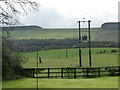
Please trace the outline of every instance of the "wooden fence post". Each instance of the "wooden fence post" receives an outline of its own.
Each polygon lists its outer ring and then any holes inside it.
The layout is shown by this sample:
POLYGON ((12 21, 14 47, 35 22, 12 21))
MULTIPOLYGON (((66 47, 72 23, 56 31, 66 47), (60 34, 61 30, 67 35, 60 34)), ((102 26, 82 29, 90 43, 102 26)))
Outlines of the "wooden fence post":
POLYGON ((86 68, 86 77, 88 77, 89 72, 89 68, 86 68))
POLYGON ((63 68, 61 68, 61 78, 63 78, 63 68))
POLYGON ((35 74, 34 69, 33 67, 32 71, 33 69, 33 79, 34 77, 34 72, 35 74))
POLYGON ((74 78, 76 78, 76 68, 74 68, 74 78))
POLYGON ((118 75, 120 75, 120 66, 118 66, 118 75))
POLYGON ((100 77, 100 67, 98 67, 98 77, 100 77))
POLYGON ((50 68, 48 68, 48 78, 50 78, 50 68))

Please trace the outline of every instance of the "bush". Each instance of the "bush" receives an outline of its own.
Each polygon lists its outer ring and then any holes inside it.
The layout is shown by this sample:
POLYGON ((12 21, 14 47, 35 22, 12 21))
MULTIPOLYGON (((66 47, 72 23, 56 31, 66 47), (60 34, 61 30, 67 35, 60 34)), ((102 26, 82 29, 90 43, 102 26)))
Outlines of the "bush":
POLYGON ((3 38, 2 43, 2 76, 3 80, 12 79, 18 78, 17 70, 15 69, 22 67, 22 64, 28 61, 27 60, 27 59, 20 56, 20 54, 17 49, 17 47, 16 49, 14 45, 14 48, 12 42, 11 43, 8 37, 3 37, 2 40, 3 38))
POLYGON ((111 50, 112 53, 116 53, 118 51, 114 49, 111 50))

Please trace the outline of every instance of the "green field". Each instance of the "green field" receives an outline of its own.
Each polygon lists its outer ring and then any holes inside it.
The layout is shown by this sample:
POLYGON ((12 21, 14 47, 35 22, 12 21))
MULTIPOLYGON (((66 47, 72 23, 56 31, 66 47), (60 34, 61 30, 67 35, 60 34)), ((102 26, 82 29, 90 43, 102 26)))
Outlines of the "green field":
MULTIPOLYGON (((50 28, 46 28, 48 29, 43 29, 27 30, 16 30, 10 31, 11 39, 19 39, 17 40, 24 39, 58 39, 73 38, 78 38, 78 31, 80 31, 76 28, 68 28, 70 29, 66 28, 52 28, 54 29, 50 28)), ((91 40, 104 41, 118 41, 118 32, 117 30, 113 31, 115 30, 108 31, 104 31, 99 28, 91 28, 91 40)), ((82 35, 88 35, 88 30, 85 29, 83 32, 83 30, 81 31, 82 35)))
MULTIPOLYGON (((39 79, 39 88, 118 88, 118 77, 103 77, 105 76, 98 78, 81 78, 83 77, 76 79, 39 79)), ((43 57, 42 58, 42 64, 39 64, 39 67, 74 67, 77 65, 78 65, 78 50, 76 49, 68 49, 68 58, 66 58, 66 49, 56 49, 58 50, 53 50, 39 51, 39 56, 43 57)), ((111 66, 116 65, 114 66, 118 65, 118 52, 114 53, 111 52, 111 50, 119 50, 116 48, 92 48, 92 65, 95 66, 104 66, 109 65, 111 66), (107 52, 103 53, 100 54, 101 51, 105 51, 104 50, 107 52)), ((17 79, 13 80, 3 81, 2 86, 4 88, 36 88, 36 79, 34 78, 23 78, 21 79, 17 79)), ((28 62, 23 65, 23 66, 28 68, 29 67, 36 67, 36 52, 26 52, 20 54, 23 55, 23 56, 29 58, 28 62)), ((83 66, 88 66, 88 50, 89 49, 85 48, 83 49, 82 50, 82 58, 83 66)))
MULTIPOLYGON (((39 79, 39 88, 82 88, 117 88, 118 86, 118 77, 101 77, 99 78, 88 78, 70 79, 39 79)), ((54 50, 51 50, 39 51, 39 57, 43 58, 42 59, 42 63, 40 65, 39 63, 39 68, 50 67, 74 67, 79 66, 79 60, 78 53, 78 49, 67 49, 67 58, 66 55, 66 49, 58 49, 54 50)), ((74 38, 78 38, 78 29, 65 29, 61 28, 63 29, 47 29, 23 30, 16 30, 10 31, 11 39, 18 39, 16 40, 25 39, 57 39, 74 38)), ((117 66, 118 64, 118 52, 115 53, 111 52, 112 49, 117 50, 117 48, 104 48, 100 47, 102 48, 92 48, 92 66, 107 66, 105 65, 113 66, 117 66), (104 53, 99 53, 102 52, 105 51, 104 53)), ((20 79, 4 81, 3 84, 3 88, 36 88, 36 79, 32 78, 24 78, 20 79)), ((98 28, 96 29, 91 29, 91 38, 92 40, 101 41, 117 41, 118 33, 117 31, 102 31, 98 28)), ((36 67, 37 56, 37 52, 22 52, 21 55, 27 58, 28 58, 28 62, 22 65, 26 68, 36 67)), ((83 48, 82 51, 82 63, 83 67, 88 66, 89 66, 88 48, 83 48)), ((82 31, 82 35, 86 35, 88 34, 86 30, 84 31, 82 31)))
MULTIPOLYGON (((51 50, 41 51, 38 52, 40 57, 42 58, 42 63, 38 65, 40 66, 38 67, 75 67, 79 65, 78 49, 68 49, 67 52, 67 59, 66 56, 66 49, 59 49, 55 50, 51 50)), ((114 53, 111 52, 112 49, 117 50, 117 48, 94 48, 90 49, 92 50, 92 65, 95 66, 104 66, 109 65, 111 66, 118 65, 118 52, 114 53), (104 51, 105 49, 105 53, 102 53, 100 54, 101 51, 104 51)), ((23 56, 28 58, 29 59, 28 62, 23 65, 25 67, 36 67, 36 64, 37 52, 27 52, 25 53, 21 53, 23 56)), ((88 66, 89 64, 88 50, 87 48, 83 48, 82 51, 82 65, 84 66, 88 66)))
MULTIPOLYGON (((15 39, 58 39, 73 38, 78 38, 78 29, 73 29, 75 28, 71 29, 65 29, 61 28, 63 29, 39 29, 35 30, 37 29, 33 30, 15 30, 17 31, 13 30, 15 31, 10 31, 10 33, 12 37, 10 38, 15 39)), ((98 29, 93 29, 91 35, 94 36, 95 36, 98 31, 99 33, 98 29)), ((86 30, 82 32, 83 36, 85 34, 86 36, 87 32, 86 30)))
MULTIPOLYGON (((72 79, 39 79, 39 88, 118 88, 118 77, 103 77, 101 78, 89 78, 91 79, 86 78, 72 79)), ((36 88, 36 79, 32 78, 25 78, 21 79, 11 80, 3 82, 3 88, 36 88)))

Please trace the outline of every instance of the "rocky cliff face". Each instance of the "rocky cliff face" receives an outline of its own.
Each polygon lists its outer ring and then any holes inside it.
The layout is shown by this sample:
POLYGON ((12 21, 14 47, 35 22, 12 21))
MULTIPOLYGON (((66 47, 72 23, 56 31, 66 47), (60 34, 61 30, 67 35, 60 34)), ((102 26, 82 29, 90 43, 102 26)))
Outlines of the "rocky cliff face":
POLYGON ((105 23, 101 25, 101 29, 104 30, 118 30, 119 29, 120 31, 120 22, 107 22, 109 23, 105 23))

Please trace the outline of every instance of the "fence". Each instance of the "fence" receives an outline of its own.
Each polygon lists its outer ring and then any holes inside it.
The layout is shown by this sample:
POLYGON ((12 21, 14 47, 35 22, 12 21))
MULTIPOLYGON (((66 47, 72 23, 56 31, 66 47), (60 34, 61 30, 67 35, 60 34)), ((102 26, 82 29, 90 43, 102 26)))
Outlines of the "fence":
POLYGON ((72 67, 68 68, 27 68, 20 70, 18 70, 19 72, 20 73, 27 77, 34 78, 72 78, 87 77, 94 77, 109 76, 120 76, 120 66, 116 66, 112 67, 87 67, 71 68, 72 67))

